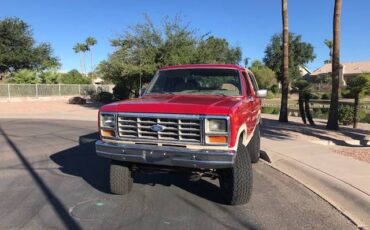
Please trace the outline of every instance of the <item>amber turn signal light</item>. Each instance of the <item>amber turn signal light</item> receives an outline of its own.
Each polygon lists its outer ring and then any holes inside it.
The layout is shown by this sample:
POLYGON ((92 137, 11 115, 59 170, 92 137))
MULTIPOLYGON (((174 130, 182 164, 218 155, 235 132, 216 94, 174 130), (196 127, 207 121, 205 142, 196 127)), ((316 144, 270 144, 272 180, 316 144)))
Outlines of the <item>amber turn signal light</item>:
POLYGON ((101 136, 104 137, 114 137, 115 135, 114 131, 112 130, 108 130, 102 129, 101 132, 101 136))
POLYGON ((209 143, 227 143, 227 136, 209 136, 208 139, 209 143))

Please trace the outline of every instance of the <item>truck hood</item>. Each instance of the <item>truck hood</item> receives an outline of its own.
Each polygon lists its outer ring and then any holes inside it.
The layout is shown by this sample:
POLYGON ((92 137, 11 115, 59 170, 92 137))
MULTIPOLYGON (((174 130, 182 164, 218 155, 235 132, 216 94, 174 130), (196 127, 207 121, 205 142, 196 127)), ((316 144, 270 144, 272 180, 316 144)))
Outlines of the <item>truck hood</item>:
POLYGON ((227 115, 232 107, 241 101, 241 97, 233 97, 213 95, 167 95, 146 95, 140 98, 138 98, 117 102, 103 106, 101 109, 102 112, 121 112, 144 113, 162 113, 185 114, 197 114, 220 115, 227 115))

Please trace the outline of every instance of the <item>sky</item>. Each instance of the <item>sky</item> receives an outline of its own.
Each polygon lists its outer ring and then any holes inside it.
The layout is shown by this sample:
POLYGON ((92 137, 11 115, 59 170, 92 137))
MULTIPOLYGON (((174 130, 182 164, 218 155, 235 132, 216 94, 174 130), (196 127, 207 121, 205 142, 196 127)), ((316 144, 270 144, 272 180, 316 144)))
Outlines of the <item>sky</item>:
MULTIPOLYGON (((98 42, 94 49, 94 65, 106 59, 113 50, 110 44, 110 39, 116 38, 128 30, 129 26, 144 22, 144 14, 149 15, 155 25, 162 25, 165 16, 173 17, 180 14, 185 22, 198 31, 199 36, 209 32, 214 36, 226 38, 234 46, 241 46, 243 53, 243 58, 260 59, 264 58, 264 51, 273 34, 280 33, 282 29, 280 0, 230 0, 226 1, 212 0, 138 0, 134 1, 120 0, 9 0, 0 0, 0 19, 7 17, 18 17, 27 22, 32 28, 34 36, 37 42, 50 42, 54 50, 54 54, 59 57, 62 64, 61 71, 67 71, 80 68, 79 57, 72 49, 77 42, 82 42, 89 36, 95 37, 98 42)), ((316 59, 307 65, 312 70, 320 67, 329 55, 329 49, 323 44, 324 39, 332 39, 332 24, 334 0, 288 0, 289 20, 289 30, 294 33, 302 35, 302 40, 313 44, 316 59)), ((370 0, 343 0, 342 24, 341 57, 342 62, 351 61, 370 60, 370 0)))

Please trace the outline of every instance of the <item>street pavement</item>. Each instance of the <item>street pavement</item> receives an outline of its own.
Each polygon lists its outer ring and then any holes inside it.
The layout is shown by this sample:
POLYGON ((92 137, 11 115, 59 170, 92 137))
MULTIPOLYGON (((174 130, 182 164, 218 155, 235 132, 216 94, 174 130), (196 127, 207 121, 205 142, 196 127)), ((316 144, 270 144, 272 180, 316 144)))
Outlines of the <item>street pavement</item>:
POLYGON ((252 200, 245 206, 228 206, 221 203, 217 180, 202 180, 198 182, 190 182, 180 175, 162 173, 142 174, 136 175, 133 190, 128 196, 110 195, 108 187, 109 160, 96 157, 93 142, 96 137, 96 122, 85 121, 40 120, 0 119, 0 229, 356 229, 355 225, 329 204, 297 181, 276 170, 263 162, 253 165, 254 180, 252 200))

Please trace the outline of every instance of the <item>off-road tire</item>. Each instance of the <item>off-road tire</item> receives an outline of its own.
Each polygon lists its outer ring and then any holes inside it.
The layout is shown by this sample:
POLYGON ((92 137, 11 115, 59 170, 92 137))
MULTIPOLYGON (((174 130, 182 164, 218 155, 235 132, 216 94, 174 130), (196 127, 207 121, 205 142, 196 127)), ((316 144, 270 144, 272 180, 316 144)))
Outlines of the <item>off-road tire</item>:
POLYGON ((252 171, 252 167, 249 154, 247 149, 241 142, 238 144, 238 148, 236 157, 235 162, 233 167, 228 169, 223 169, 219 171, 219 176, 220 188, 222 192, 225 199, 225 204, 235 205, 239 205, 247 203, 250 199, 252 193, 253 179, 252 171))
POLYGON ((132 174, 130 169, 125 163, 117 161, 112 160, 110 164, 110 189, 111 193, 120 195, 124 195, 129 193, 131 191, 133 183, 133 179, 132 174))
POLYGON ((254 133, 250 141, 247 146, 248 151, 250 154, 251 161, 252 163, 256 163, 259 161, 260 155, 260 128, 258 124, 255 129, 254 133))

